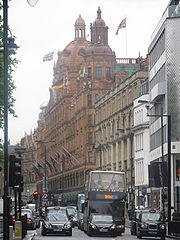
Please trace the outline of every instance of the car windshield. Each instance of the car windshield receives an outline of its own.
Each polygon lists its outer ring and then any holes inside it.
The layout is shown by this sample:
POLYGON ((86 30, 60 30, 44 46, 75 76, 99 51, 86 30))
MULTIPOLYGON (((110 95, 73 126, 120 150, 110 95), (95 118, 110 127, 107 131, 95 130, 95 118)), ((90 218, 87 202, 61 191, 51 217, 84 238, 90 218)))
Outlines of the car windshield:
POLYGON ((148 213, 142 213, 142 221, 149 221, 147 220, 152 221, 156 221, 160 220, 160 214, 158 213, 152 213, 148 212, 150 213, 146 212, 148 213))
POLYGON ((46 221, 68 221, 67 216, 63 214, 57 214, 59 213, 53 214, 55 213, 51 214, 48 214, 46 217, 46 221))
POLYGON ((76 211, 74 208, 67 208, 68 215, 75 215, 76 211))
POLYGON ((105 222, 107 222, 110 223, 108 222, 112 223, 113 221, 113 219, 111 215, 93 215, 92 218, 92 222, 95 222, 93 223, 98 222, 103 222, 101 221, 105 222))

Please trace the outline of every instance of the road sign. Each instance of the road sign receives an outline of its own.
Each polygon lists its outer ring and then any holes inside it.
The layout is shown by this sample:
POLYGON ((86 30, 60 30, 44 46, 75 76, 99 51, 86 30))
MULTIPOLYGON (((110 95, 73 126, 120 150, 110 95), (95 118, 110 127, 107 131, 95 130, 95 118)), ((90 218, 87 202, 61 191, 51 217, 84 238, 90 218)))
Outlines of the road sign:
POLYGON ((48 194, 47 193, 43 193, 42 196, 42 198, 43 200, 48 199, 48 194))

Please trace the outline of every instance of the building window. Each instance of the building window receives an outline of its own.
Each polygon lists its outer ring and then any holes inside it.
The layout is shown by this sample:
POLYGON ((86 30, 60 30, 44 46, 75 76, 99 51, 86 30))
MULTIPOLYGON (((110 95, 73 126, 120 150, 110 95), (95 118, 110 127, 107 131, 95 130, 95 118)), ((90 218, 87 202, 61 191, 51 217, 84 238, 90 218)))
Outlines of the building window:
POLYGON ((95 94, 95 101, 98 101, 99 99, 99 95, 97 94, 95 94))
POLYGON ((92 77, 92 68, 90 67, 88 67, 88 78, 91 79, 92 77))
POLYGON ((88 135, 88 143, 91 144, 92 142, 92 132, 89 132, 88 135))
POLYGON ((88 106, 92 106, 92 95, 88 95, 87 98, 88 96, 88 106))
POLYGON ((89 151, 88 154, 88 162, 91 163, 92 163, 92 151, 89 151))
POLYGON ((109 80, 110 78, 110 67, 106 67, 106 79, 109 80))
POLYGON ((100 67, 96 67, 96 78, 101 78, 102 76, 102 68, 100 67))
POLYGON ((92 126, 92 115, 88 115, 88 126, 92 126))

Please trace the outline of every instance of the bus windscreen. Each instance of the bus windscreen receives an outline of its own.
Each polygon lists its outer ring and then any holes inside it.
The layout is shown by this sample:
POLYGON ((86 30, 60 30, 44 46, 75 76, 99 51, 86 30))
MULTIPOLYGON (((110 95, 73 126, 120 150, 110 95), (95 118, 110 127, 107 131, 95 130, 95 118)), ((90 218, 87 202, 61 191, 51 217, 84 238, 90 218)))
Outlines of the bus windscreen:
POLYGON ((124 192, 124 176, 123 174, 115 173, 108 173, 108 174, 104 172, 92 172, 90 184, 90 190, 93 191, 112 191, 124 192))

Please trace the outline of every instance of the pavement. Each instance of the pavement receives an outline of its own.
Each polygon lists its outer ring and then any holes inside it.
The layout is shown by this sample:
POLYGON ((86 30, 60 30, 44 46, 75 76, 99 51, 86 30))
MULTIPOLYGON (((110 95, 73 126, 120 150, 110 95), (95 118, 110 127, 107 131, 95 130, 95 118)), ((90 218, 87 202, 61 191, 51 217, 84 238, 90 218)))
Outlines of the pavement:
POLYGON ((28 232, 24 238, 22 239, 25 240, 33 240, 34 236, 36 235, 36 231, 28 231, 28 232))

